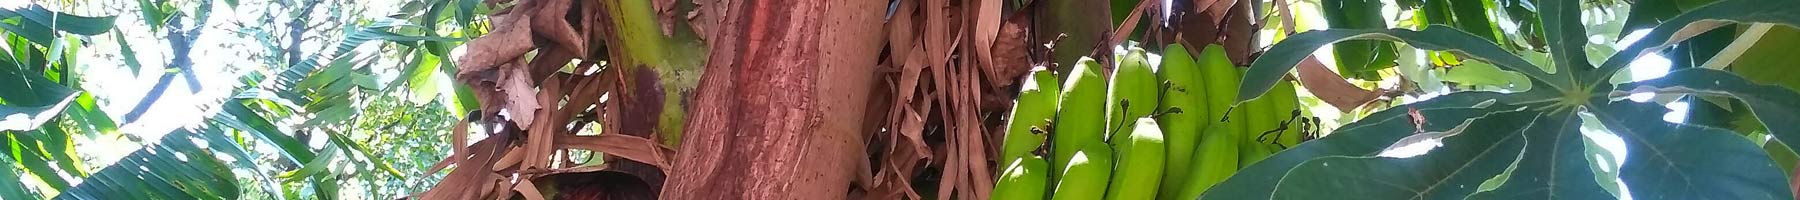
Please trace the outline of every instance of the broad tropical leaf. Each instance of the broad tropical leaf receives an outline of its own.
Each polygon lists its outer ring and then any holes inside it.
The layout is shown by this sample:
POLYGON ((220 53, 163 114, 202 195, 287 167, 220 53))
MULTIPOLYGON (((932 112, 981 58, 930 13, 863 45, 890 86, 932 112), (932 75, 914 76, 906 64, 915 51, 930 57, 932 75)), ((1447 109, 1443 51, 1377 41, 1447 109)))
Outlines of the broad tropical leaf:
POLYGON ((1482 191, 1466 198, 1471 199, 1596 199, 1615 198, 1596 182, 1592 164, 1587 160, 1584 137, 1579 131, 1581 121, 1574 112, 1565 111, 1558 113, 1545 113, 1538 122, 1534 122, 1531 128, 1549 128, 1541 130, 1534 129, 1523 132, 1528 143, 1515 168, 1503 184, 1491 191, 1482 191))
POLYGON ((296 165, 311 162, 315 156, 314 152, 304 143, 282 131, 267 119, 237 101, 227 101, 222 107, 222 111, 217 117, 225 120, 219 120, 225 124, 240 130, 251 132, 261 140, 270 142, 280 149, 279 153, 291 163, 296 165))
POLYGON ((1477 191, 1477 185, 1502 173, 1518 158, 1526 145, 1525 132, 1550 130, 1551 118, 1544 118, 1541 113, 1530 111, 1505 111, 1470 121, 1448 130, 1440 130, 1453 135, 1442 139, 1443 146, 1433 150, 1426 154, 1408 158, 1333 156, 1314 159, 1303 163, 1288 172, 1272 197, 1278 199, 1339 199, 1345 196, 1368 199, 1451 199, 1464 197, 1477 191), (1320 189, 1327 191, 1346 191, 1358 193, 1325 192, 1305 192, 1320 189))
POLYGON ((1643 55, 1656 52, 1663 48, 1677 43, 1715 28, 1734 23, 1776 23, 1791 26, 1800 26, 1800 1, 1776 0, 1725 0, 1697 8, 1668 20, 1657 26, 1641 39, 1608 58, 1597 69, 1581 78, 1586 83, 1593 85, 1603 84, 1617 72, 1625 67, 1632 61, 1643 55))
MULTIPOLYGON (((1587 35, 1581 20, 1581 10, 1580 1, 1555 0, 1551 1, 1539 1, 1538 10, 1545 36, 1549 41, 1548 45, 1551 58, 1557 77, 1543 76, 1534 76, 1540 79, 1549 79, 1553 83, 1575 83, 1578 71, 1584 71, 1592 66, 1586 55, 1587 35)), ((1559 87, 1565 89, 1570 89, 1570 87, 1559 87)), ((1562 85, 1551 85, 1555 87, 1562 85)))
POLYGON ((9 88, 0 92, 0 131, 12 130, 23 131, 35 130, 42 125, 61 114, 69 103, 77 97, 77 92, 60 84, 47 80, 36 72, 23 71, 26 67, 19 66, 11 61, 0 60, 0 77, 10 77, 0 80, 0 88, 9 88))
MULTIPOLYGON (((13 199, 35 199, 40 197, 34 197, 28 188, 20 181, 0 181, 0 198, 13 199)), ((7 180, 25 180, 10 167, 17 162, 8 155, 0 154, 0 166, 9 166, 5 168, 0 168, 0 179, 7 180)))
MULTIPOLYGON (((1280 152, 1241 170, 1225 181, 1207 191, 1203 199, 1267 199, 1272 196, 1277 184, 1287 176, 1289 171, 1314 158, 1334 156, 1368 157, 1376 155, 1391 144, 1413 134, 1415 127, 1405 109, 1394 109, 1375 113, 1355 123, 1346 125, 1332 134, 1280 152)), ((1487 112, 1514 110, 1517 106, 1495 103, 1500 93, 1478 92, 1466 92, 1448 95, 1410 105, 1428 118, 1423 126, 1428 130, 1447 130, 1462 124, 1468 119, 1480 117, 1487 112)))
POLYGON ((114 16, 90 17, 71 15, 53 11, 37 5, 32 5, 28 7, 0 9, 0 19, 12 19, 7 22, 0 22, 0 27, 8 31, 22 36, 34 43, 45 46, 51 46, 57 37, 54 31, 59 31, 83 35, 96 35, 107 32, 113 28, 114 16))
MULTIPOLYGON (((1622 85, 1618 90, 1612 92, 1612 96, 1622 96, 1640 92, 1688 94, 1731 97, 1745 103, 1758 120, 1764 124, 1779 124, 1765 127, 1774 138, 1790 144, 1800 142, 1800 126, 1780 126, 1780 124, 1800 124, 1800 93, 1779 86, 1755 84, 1728 72, 1701 68, 1691 68, 1672 72, 1662 78, 1622 85)), ((1800 148, 1790 145, 1790 151, 1800 152, 1800 148)))
POLYGON ((236 166, 243 166, 244 162, 251 162, 250 158, 218 129, 198 133, 181 128, 167 135, 158 143, 149 145, 128 155, 117 163, 101 170, 82 183, 59 195, 56 199, 237 199, 240 192, 236 176, 232 170, 236 166), (236 161, 227 161, 220 158, 230 158, 236 161))
POLYGON ((1787 183, 1781 168, 1777 168, 1764 151, 1748 140, 1728 130, 1699 126, 1668 123, 1662 121, 1661 116, 1668 111, 1662 105, 1625 101, 1595 102, 1594 116, 1612 132, 1621 136, 1628 152, 1621 169, 1620 177, 1633 193, 1632 197, 1639 199, 1771 199, 1792 197, 1787 188, 1781 187, 1787 183))

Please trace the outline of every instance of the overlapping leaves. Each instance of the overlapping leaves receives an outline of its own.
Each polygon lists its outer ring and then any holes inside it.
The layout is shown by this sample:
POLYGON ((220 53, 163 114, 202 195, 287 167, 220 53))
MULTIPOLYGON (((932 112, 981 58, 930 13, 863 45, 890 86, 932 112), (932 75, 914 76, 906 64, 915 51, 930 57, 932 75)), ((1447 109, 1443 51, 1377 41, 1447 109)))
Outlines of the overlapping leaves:
MULTIPOLYGON (((1658 79, 1613 86, 1606 81, 1632 59, 1728 23, 1775 23, 1800 26, 1800 2, 1771 0, 1721 1, 1666 20, 1641 41, 1613 56, 1597 68, 1585 58, 1586 35, 1579 24, 1579 1, 1537 2, 1552 59, 1553 71, 1547 72, 1477 36, 1439 26, 1419 30, 1330 30, 1296 35, 1272 48, 1251 67, 1239 99, 1253 99, 1308 54, 1323 45, 1351 39, 1377 39, 1404 42, 1423 49, 1446 51, 1496 64, 1498 68, 1527 75, 1538 87, 1526 92, 1503 94, 1461 92, 1406 106, 1417 110, 1423 130, 1415 130, 1399 109, 1384 111, 1342 128, 1337 133, 1278 154, 1243 171, 1209 191, 1207 199, 1302 199, 1352 196, 1379 199, 1590 199, 1628 196, 1639 199, 1792 199, 1784 174, 1756 144, 1727 130, 1696 125, 1661 122, 1662 105, 1621 100, 1631 93, 1687 94, 1726 97, 1744 102, 1763 124, 1794 124, 1800 122, 1800 93, 1777 86, 1755 84, 1727 72, 1707 69, 1683 69, 1658 79), (1592 163, 1581 123, 1599 123, 1624 140, 1628 155, 1618 171, 1630 194, 1611 194, 1596 181, 1595 167, 1613 167, 1592 163), (1401 158, 1375 156, 1404 138, 1432 135, 1437 132, 1443 145, 1418 156, 1401 158), (1468 104, 1443 104, 1465 100, 1478 95, 1490 99, 1485 110, 1468 104), (1462 130, 1445 128, 1442 121, 1470 119, 1462 130), (1582 121, 1583 113, 1591 113, 1597 121, 1582 121)), ((1800 128, 1769 126, 1768 132, 1785 143, 1800 142, 1800 128)))

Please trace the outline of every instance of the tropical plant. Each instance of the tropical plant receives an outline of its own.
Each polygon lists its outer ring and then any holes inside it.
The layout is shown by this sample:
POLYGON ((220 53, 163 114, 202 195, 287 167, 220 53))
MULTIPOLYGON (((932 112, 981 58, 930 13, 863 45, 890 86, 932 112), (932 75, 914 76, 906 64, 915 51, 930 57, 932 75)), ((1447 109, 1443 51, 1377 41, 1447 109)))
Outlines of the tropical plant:
MULTIPOLYGON (((360 17, 362 5, 327 0, 244 3, 144 1, 69 7, 90 8, 128 4, 127 11, 142 17, 142 24, 123 24, 157 31, 152 33, 114 31, 115 16, 87 17, 63 13, 38 5, 0 10, 0 25, 7 49, 0 72, 6 74, 0 84, 0 116, 6 128, 1 136, 0 173, 6 180, 22 180, 0 185, 0 199, 74 198, 257 199, 332 198, 347 196, 396 197, 423 191, 416 184, 436 182, 437 173, 426 170, 443 155, 446 128, 476 102, 437 88, 448 83, 434 80, 455 67, 441 61, 462 39, 452 37, 483 34, 479 29, 469 29, 474 14, 487 9, 455 1, 409 1, 393 15, 371 19, 360 17), (122 56, 113 61, 136 73, 141 68, 134 51, 156 51, 126 44, 127 38, 149 33, 156 40, 165 40, 175 54, 155 87, 164 89, 178 74, 193 78, 192 70, 223 66, 208 64, 195 69, 185 55, 197 41, 220 39, 222 34, 254 39, 271 51, 248 53, 251 59, 276 68, 267 70, 232 68, 224 70, 242 70, 241 85, 230 87, 227 98, 200 103, 202 123, 163 134, 119 133, 118 127, 133 122, 116 121, 102 109, 108 100, 81 87, 95 83, 81 78, 91 64, 78 62, 87 46, 104 45, 91 43, 99 34, 111 34, 122 56), (146 147, 95 167, 88 151, 77 153, 76 146, 119 145, 110 137, 144 140, 146 147), (260 16, 207 23, 205 19, 213 9, 252 10, 260 16), (235 34, 209 33, 204 40, 196 37, 211 24, 237 24, 235 34), (338 194, 339 187, 356 187, 367 194, 338 194), (374 78, 385 73, 403 73, 389 83, 374 78), (382 46, 374 51, 355 50, 373 41, 382 46), (326 142, 321 146, 307 144, 315 139, 326 142), (381 62, 406 58, 412 62, 381 62), (141 135, 162 136, 158 138, 139 139, 141 135)), ((154 89, 131 113, 140 113, 162 95, 163 89, 154 89)), ((125 114, 128 121, 139 114, 125 114)))
MULTIPOLYGON (((1642 38, 1596 65, 1590 62, 1584 46, 1589 37, 1581 24, 1580 1, 1540 1, 1535 4, 1551 62, 1539 66, 1475 34, 1445 26, 1429 26, 1422 30, 1388 29, 1337 29, 1296 34, 1273 46, 1251 65, 1237 100, 1255 99, 1312 52, 1324 45, 1346 41, 1395 41, 1426 50, 1450 52, 1459 57, 1478 60, 1529 78, 1531 90, 1504 93, 1476 91, 1457 92, 1379 112, 1337 129, 1335 133, 1281 152, 1249 167, 1209 190, 1206 199, 1302 199, 1335 198, 1350 195, 1372 199, 1461 198, 1587 199, 1623 197, 1661 199, 1791 199, 1783 172, 1756 143, 1726 129, 1702 125, 1669 123, 1659 119, 1667 110, 1660 104, 1624 100, 1631 94, 1686 95, 1733 98, 1744 104, 1762 124, 1798 124, 1800 94, 1789 88, 1753 83, 1732 73, 1704 68, 1680 69, 1656 79, 1616 84, 1609 81, 1635 59, 1721 26, 1734 23, 1800 25, 1800 2, 1772 0, 1727 0, 1701 6, 1663 21, 1642 38), (1623 139, 1627 155, 1614 171, 1612 165, 1589 160, 1598 149, 1590 145, 1584 131, 1583 123, 1601 124, 1605 131, 1623 139), (1384 153, 1418 144, 1442 144, 1421 155, 1405 156, 1384 153), (1615 176, 1631 193, 1605 189, 1615 176)), ((1766 126, 1766 132, 1782 143, 1800 142, 1800 130, 1783 126, 1766 126)))
POLYGON ((0 179, 15 180, 0 184, 0 198, 15 199, 29 199, 34 196, 53 195, 70 187, 72 182, 91 175, 75 151, 71 129, 83 135, 93 136, 116 133, 117 127, 103 111, 97 108, 93 96, 81 91, 79 57, 76 53, 85 45, 76 35, 97 35, 110 31, 113 17, 86 17, 54 12, 42 7, 32 7, 0 9, 0 37, 4 37, 5 52, 0 55, 0 84, 0 103, 0 145, 0 179), (23 182, 46 184, 48 189, 29 189, 23 182))

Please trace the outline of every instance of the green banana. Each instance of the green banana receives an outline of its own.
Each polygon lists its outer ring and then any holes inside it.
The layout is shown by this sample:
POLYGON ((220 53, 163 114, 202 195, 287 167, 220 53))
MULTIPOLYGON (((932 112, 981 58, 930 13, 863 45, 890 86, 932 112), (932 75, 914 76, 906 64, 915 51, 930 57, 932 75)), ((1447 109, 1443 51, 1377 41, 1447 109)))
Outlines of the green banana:
POLYGON ((1275 114, 1271 107, 1273 102, 1268 96, 1241 103, 1234 112, 1242 113, 1246 116, 1237 121, 1234 117, 1234 121, 1245 124, 1245 128, 1243 132, 1247 141, 1258 142, 1264 142, 1261 133, 1269 130, 1273 130, 1277 128, 1277 121, 1270 121, 1275 114))
MULTIPOLYGON (((1241 140, 1242 143, 1238 146, 1238 169, 1244 168, 1273 154, 1275 149, 1278 149, 1273 144, 1257 141, 1253 139, 1241 140)), ((1253 133, 1260 133, 1260 131, 1252 132, 1253 133)))
POLYGON ((1243 141, 1236 132, 1236 127, 1227 125, 1223 122, 1212 122, 1203 134, 1199 145, 1196 150, 1189 169, 1192 173, 1184 182, 1180 190, 1176 191, 1163 191, 1161 199, 1197 199, 1210 187, 1228 178, 1238 169, 1239 145, 1243 141))
POLYGON ((1057 79, 1048 68, 1040 66, 1032 69, 1029 74, 1022 83, 1017 99, 1007 119, 1007 129, 1003 139, 1001 160, 1008 161, 1021 157, 1043 145, 1045 136, 1032 131, 1032 127, 1047 128, 1048 123, 1056 114, 1060 86, 1056 84, 1057 79))
POLYGON ((1106 106, 1106 138, 1110 141, 1116 134, 1138 118, 1149 115, 1157 107, 1159 82, 1153 70, 1148 63, 1144 49, 1133 47, 1120 61, 1118 66, 1110 78, 1108 84, 1106 106))
POLYGON ((1010 162, 1003 170, 1001 176, 995 185, 991 198, 999 200, 1043 200, 1048 188, 1047 181, 1049 174, 1048 163, 1041 156, 1031 155, 1025 155, 1010 162))
POLYGON ((1134 125, 1129 125, 1128 130, 1119 132, 1122 136, 1112 141, 1116 153, 1114 171, 1106 195, 1106 199, 1113 200, 1127 200, 1152 199, 1157 195, 1165 161, 1166 147, 1161 128, 1153 118, 1145 117, 1137 119, 1134 125))
POLYGON ((1278 121, 1289 121, 1287 125, 1288 130, 1283 131, 1278 137, 1272 136, 1276 138, 1276 143, 1284 147, 1291 148, 1299 144, 1302 132, 1299 128, 1298 118, 1295 117, 1299 107, 1299 101, 1296 87, 1292 81, 1279 81, 1266 96, 1274 100, 1273 107, 1278 114, 1276 117, 1278 121))
MULTIPOLYGON (((1273 99, 1268 96, 1264 96, 1239 104, 1236 108, 1234 115, 1240 113, 1244 116, 1240 118, 1234 117, 1235 122, 1243 125, 1244 129, 1239 132, 1244 137, 1239 147, 1239 169, 1262 159, 1272 153, 1266 146, 1272 144, 1273 140, 1262 136, 1264 132, 1277 129, 1278 121, 1272 121, 1275 114, 1273 110, 1273 99)), ((1245 71, 1241 67, 1240 72, 1245 71)))
POLYGON ((1068 166, 1070 159, 1079 149, 1081 144, 1103 142, 1104 138, 1103 134, 1105 130, 1103 109, 1105 104, 1106 82, 1100 74, 1100 65, 1093 59, 1084 57, 1080 59, 1061 88, 1053 134, 1051 146, 1053 155, 1051 162, 1054 171, 1059 171, 1053 177, 1054 181, 1062 176, 1063 167, 1068 166))
MULTIPOLYGON (((1236 133, 1240 134, 1240 139, 1254 139, 1250 132, 1254 132, 1257 128, 1251 127, 1253 122, 1261 119, 1250 118, 1250 112, 1256 111, 1255 106, 1251 105, 1250 101, 1242 102, 1234 102, 1230 105, 1233 109, 1227 115, 1227 121, 1232 123, 1239 129, 1236 133)), ((1233 71, 1232 75, 1233 79, 1232 83, 1230 87, 1237 88, 1247 68, 1240 68, 1232 66, 1233 71)), ((1235 97, 1239 91, 1232 89, 1229 94, 1230 97, 1235 97)))
POLYGON ((1052 194, 1052 200, 1090 200, 1102 198, 1106 192, 1113 165, 1112 151, 1107 144, 1096 141, 1091 141, 1085 145, 1073 155, 1062 173, 1063 177, 1057 180, 1057 184, 1052 194))
POLYGON ((1206 87, 1205 93, 1206 103, 1209 107, 1208 120, 1213 121, 1221 121, 1227 118, 1228 107, 1233 106, 1238 87, 1238 83, 1241 77, 1226 56, 1224 48, 1216 44, 1212 44, 1203 49, 1196 60, 1206 87))
POLYGON ((1169 83, 1163 90, 1163 94, 1157 109, 1161 112, 1167 112, 1156 117, 1166 140, 1167 148, 1163 180, 1158 191, 1176 191, 1189 174, 1187 170, 1195 147, 1199 142, 1201 132, 1209 121, 1205 120, 1209 113, 1207 105, 1202 95, 1206 88, 1199 76, 1199 69, 1185 47, 1179 44, 1170 44, 1164 50, 1161 65, 1158 69, 1158 78, 1169 83), (1170 110, 1179 110, 1179 112, 1168 112, 1170 110))

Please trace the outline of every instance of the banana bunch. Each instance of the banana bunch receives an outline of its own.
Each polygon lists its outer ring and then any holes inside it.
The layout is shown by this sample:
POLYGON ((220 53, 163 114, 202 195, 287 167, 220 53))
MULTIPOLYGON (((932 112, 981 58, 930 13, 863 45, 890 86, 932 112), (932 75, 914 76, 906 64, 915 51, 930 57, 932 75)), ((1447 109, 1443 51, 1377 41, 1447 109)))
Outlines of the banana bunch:
POLYGON ((1153 67, 1143 49, 1133 48, 1121 57, 1113 73, 1105 74, 1100 63, 1090 58, 1081 58, 1059 86, 1054 70, 1038 67, 1026 76, 1014 106, 1006 119, 1007 128, 1003 139, 1000 159, 1002 163, 992 197, 1000 199, 1195 199, 1211 186, 1227 178, 1238 169, 1304 140, 1296 121, 1302 121, 1293 84, 1286 82, 1277 85, 1268 96, 1239 104, 1233 101, 1243 72, 1228 61, 1221 46, 1210 45, 1197 55, 1191 55, 1182 45, 1170 44, 1163 53, 1159 67, 1153 67))

